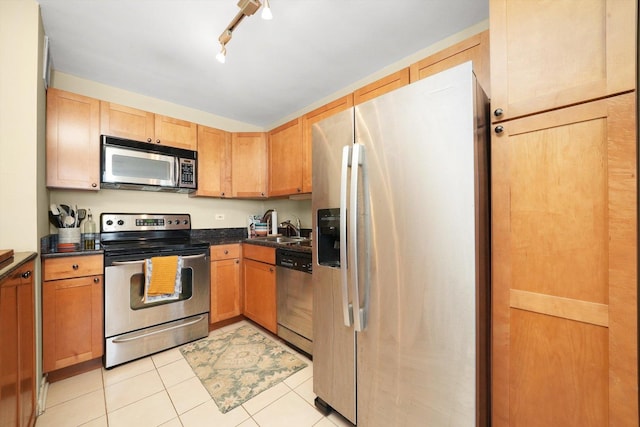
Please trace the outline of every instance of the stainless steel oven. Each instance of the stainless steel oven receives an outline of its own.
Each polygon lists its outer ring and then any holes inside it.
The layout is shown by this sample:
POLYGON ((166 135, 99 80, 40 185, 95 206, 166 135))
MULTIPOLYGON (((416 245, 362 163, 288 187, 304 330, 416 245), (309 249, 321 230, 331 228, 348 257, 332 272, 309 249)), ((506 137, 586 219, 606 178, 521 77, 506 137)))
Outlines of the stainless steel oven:
POLYGON ((313 306, 312 269, 311 252, 290 250, 279 247, 276 251, 277 303, 277 335, 286 341, 309 354, 313 354, 312 316, 313 306))
POLYGON ((105 350, 104 363, 107 368, 188 342, 208 335, 210 271, 209 246, 207 242, 193 241, 190 237, 190 217, 186 214, 101 214, 101 237, 105 255, 104 303, 105 307, 105 350), (148 298, 145 294, 147 260, 176 254, 181 259, 176 270, 176 286, 174 294, 168 294, 163 297, 148 298))

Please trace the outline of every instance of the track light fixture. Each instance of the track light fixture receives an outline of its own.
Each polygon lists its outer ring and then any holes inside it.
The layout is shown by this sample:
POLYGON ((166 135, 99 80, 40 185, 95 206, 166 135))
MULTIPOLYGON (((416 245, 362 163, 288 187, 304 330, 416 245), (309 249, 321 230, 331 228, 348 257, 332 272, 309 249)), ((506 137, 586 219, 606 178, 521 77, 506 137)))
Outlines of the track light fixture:
MULTIPOLYGON (((240 10, 223 32, 218 38, 221 48, 220 52, 216 55, 216 59, 221 63, 225 63, 226 55, 226 45, 231 39, 232 33, 239 24, 244 18, 244 17, 253 15, 263 4, 258 0, 239 0, 238 4, 237 4, 240 10)), ((263 7, 262 18, 266 20, 272 19, 272 15, 269 0, 265 0, 265 4, 263 7)))

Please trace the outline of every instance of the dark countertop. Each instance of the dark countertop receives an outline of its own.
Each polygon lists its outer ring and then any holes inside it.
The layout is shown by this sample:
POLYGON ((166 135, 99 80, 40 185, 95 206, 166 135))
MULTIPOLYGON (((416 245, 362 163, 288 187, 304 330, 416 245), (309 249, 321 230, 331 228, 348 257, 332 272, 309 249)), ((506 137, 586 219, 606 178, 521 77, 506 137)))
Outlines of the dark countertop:
POLYGON ((15 270, 27 262, 37 257, 37 253, 33 252, 16 252, 13 256, 6 261, 0 264, 0 280, 1 280, 8 276, 15 270))
MULTIPOLYGON (((195 229, 191 231, 191 239, 208 242, 210 246, 229 244, 246 243, 269 247, 280 248, 302 252, 311 252, 311 247, 294 244, 286 244, 247 238, 247 228, 226 228, 224 229, 195 229)), ((69 252, 57 252, 57 235, 54 234, 41 239, 41 258, 45 259, 50 258, 102 254, 105 252, 101 249, 97 250, 81 250, 69 252)))
POLYGON ((255 244, 253 245, 265 246, 269 247, 280 248, 294 251, 312 253, 312 246, 303 246, 298 244, 294 244, 278 243, 273 241, 269 241, 254 239, 244 239, 242 243, 255 244))

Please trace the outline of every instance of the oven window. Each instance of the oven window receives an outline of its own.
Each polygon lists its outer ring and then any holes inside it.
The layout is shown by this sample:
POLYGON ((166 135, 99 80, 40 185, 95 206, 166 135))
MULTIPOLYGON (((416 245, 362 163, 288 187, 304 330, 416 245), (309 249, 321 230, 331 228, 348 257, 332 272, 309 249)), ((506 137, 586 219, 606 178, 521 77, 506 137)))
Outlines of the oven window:
POLYGON ((193 289, 193 271, 191 267, 181 269, 182 292, 178 299, 159 301, 148 303, 144 303, 144 293, 145 277, 143 273, 134 274, 130 278, 130 306, 132 310, 138 310, 176 302, 189 299, 192 297, 193 289))

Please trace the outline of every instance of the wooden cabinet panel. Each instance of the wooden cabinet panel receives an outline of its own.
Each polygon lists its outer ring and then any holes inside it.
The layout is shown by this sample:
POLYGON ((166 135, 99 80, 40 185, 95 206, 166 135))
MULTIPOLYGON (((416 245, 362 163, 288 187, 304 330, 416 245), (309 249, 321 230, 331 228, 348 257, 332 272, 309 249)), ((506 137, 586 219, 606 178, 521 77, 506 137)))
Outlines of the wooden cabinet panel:
POLYGON ((233 197, 262 198, 267 197, 267 148, 266 133, 232 133, 232 193, 233 197))
POLYGON ((198 188, 195 193, 190 193, 191 196, 229 197, 231 193, 231 133, 220 130, 198 125, 197 149, 198 153, 198 188))
POLYGON ((503 114, 492 118, 497 121, 509 119, 573 104, 634 89, 636 84, 635 69, 636 12, 637 2, 630 1, 608 0, 585 2, 581 0, 549 2, 542 7, 538 2, 503 0, 491 0, 490 5, 491 37, 491 69, 492 111, 502 108, 503 114))
POLYGON ((33 282, 34 262, 30 261, 17 269, 0 283, 0 320, 2 327, 0 331, 0 426, 4 427, 25 426, 32 426, 35 421, 35 341, 34 306, 34 289, 33 282))
POLYGON ((101 116, 100 120, 101 134, 129 139, 137 141, 150 142, 154 142, 154 137, 155 133, 154 124, 155 117, 153 113, 104 101, 100 101, 100 112, 101 116))
POLYGON ((257 245, 251 244, 243 244, 243 258, 247 259, 251 259, 265 263, 275 265, 275 248, 271 247, 257 245))
POLYGON ((16 288, 16 284, 8 282, 15 279, 8 278, 1 283, 0 292, 0 319, 2 326, 0 330, 0 409, 0 426, 5 427, 13 427, 18 425, 18 398, 19 392, 18 387, 19 383, 17 379, 19 370, 18 363, 18 306, 16 288))
POLYGON ((567 417, 569 425, 638 425, 637 233, 637 160, 635 118, 635 94, 631 93, 502 123, 503 131, 492 139, 493 269, 492 309, 493 331, 493 421, 495 426, 522 425, 567 425, 560 421, 567 417))
POLYGON ((194 123, 161 115, 155 114, 155 140, 161 144, 194 151, 197 150, 197 125, 194 123))
POLYGON ((302 192, 303 157, 302 148, 302 130, 301 119, 297 118, 273 130, 269 133, 269 195, 273 196, 297 194, 302 192))
POLYGON ((345 96, 305 114, 302 118, 302 133, 303 143, 302 148, 303 166, 302 193, 312 193, 312 125, 317 122, 354 106, 353 93, 345 96))
POLYGON ((409 84, 409 69, 408 67, 384 77, 359 89, 356 90, 353 95, 353 99, 354 105, 357 105, 409 84))
POLYGON ((276 306, 276 273, 274 265, 267 264, 244 258, 243 263, 244 291, 244 314, 249 318, 253 320, 273 333, 277 333, 276 306))
POLYGON ((240 254, 240 244, 228 244, 224 245, 210 246, 211 266, 210 311, 210 323, 214 323, 242 314, 241 303, 240 254))
POLYGON ((100 171, 100 107, 99 101, 91 98, 51 88, 47 92, 46 156, 47 164, 47 187, 92 190, 100 190, 100 185, 99 175, 100 171))
POLYGON ((60 280, 44 281, 43 286, 43 372, 48 372, 102 356, 104 335, 103 330, 103 292, 102 275, 60 280))
POLYGON ((491 97, 489 64, 490 60, 489 53, 489 30, 486 30, 424 59, 410 66, 410 81, 411 83, 468 61, 473 61, 473 69, 478 81, 486 94, 489 98, 491 97))
POLYGON ((241 314, 240 301, 241 301, 240 290, 240 261, 238 257, 234 259, 227 259, 210 262, 211 264, 210 323, 214 323, 223 320, 228 319, 241 314))
POLYGON ((215 260, 234 259, 240 257, 240 244, 227 244, 225 245, 215 245, 210 247, 210 257, 212 261, 215 260))
POLYGON ((49 258, 44 262, 43 277, 45 281, 93 275, 101 275, 103 272, 103 255, 84 255, 82 256, 76 256, 53 258, 49 258))
POLYGON ((102 134, 145 142, 154 143, 195 151, 197 147, 197 124, 129 107, 103 101, 100 104, 100 128, 102 134))

